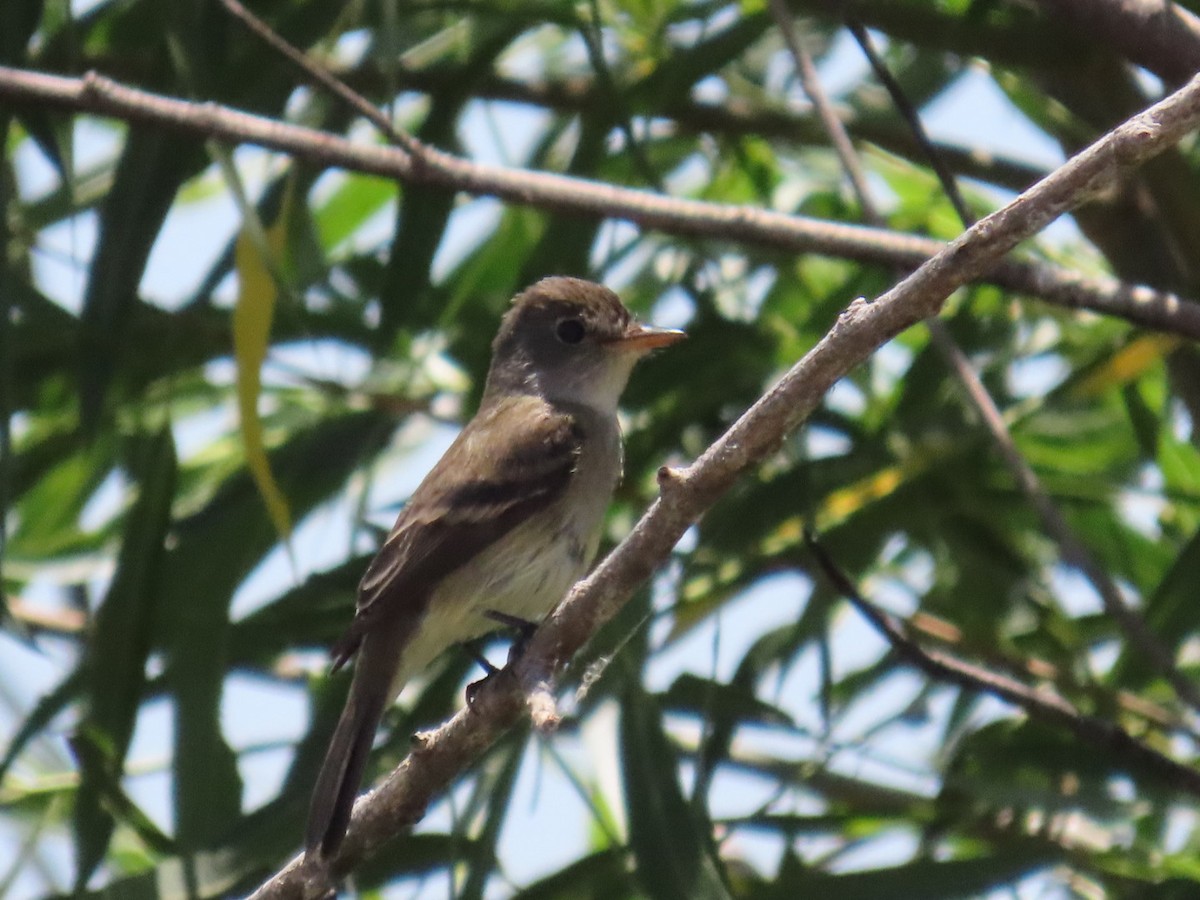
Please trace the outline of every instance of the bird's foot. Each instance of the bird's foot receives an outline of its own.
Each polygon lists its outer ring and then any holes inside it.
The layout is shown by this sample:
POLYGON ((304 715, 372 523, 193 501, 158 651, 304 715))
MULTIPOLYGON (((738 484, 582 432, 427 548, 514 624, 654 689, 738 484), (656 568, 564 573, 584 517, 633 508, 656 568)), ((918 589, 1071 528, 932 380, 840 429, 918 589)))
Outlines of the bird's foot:
POLYGON ((488 660, 475 643, 471 642, 462 644, 464 651, 474 659, 486 673, 483 678, 468 684, 465 691, 465 698, 468 708, 474 710, 475 702, 479 689, 496 675, 500 670, 488 660))
POLYGON ((510 647, 507 661, 509 665, 520 657, 529 641, 537 629, 538 623, 496 610, 487 610, 483 615, 502 625, 515 630, 518 634, 510 647))
MULTIPOLYGON (((511 664, 520 657, 530 639, 538 627, 537 623, 496 610, 486 610, 484 615, 496 623, 516 631, 516 636, 510 647, 506 664, 511 664)), ((468 685, 464 694, 468 708, 474 709, 479 690, 491 679, 500 672, 483 654, 475 644, 468 643, 462 645, 464 649, 485 671, 485 677, 468 685)))

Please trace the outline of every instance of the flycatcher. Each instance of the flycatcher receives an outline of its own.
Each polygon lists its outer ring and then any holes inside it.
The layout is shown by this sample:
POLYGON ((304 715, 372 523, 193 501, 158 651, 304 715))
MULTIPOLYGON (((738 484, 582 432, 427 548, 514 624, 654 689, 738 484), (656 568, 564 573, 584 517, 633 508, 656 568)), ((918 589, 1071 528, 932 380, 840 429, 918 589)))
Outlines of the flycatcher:
POLYGON ((616 405, 636 362, 649 351, 681 341, 683 332, 639 326, 612 290, 584 280, 552 276, 517 294, 493 343, 493 354, 480 408, 411 497, 359 585, 356 613, 349 630, 332 650, 335 671, 357 653, 352 685, 314 789, 306 835, 306 854, 332 858, 342 842, 380 718, 410 678, 431 664, 449 645, 471 640, 497 628, 494 615, 529 622, 539 621, 552 610, 587 569, 597 550, 603 517, 621 472, 622 452, 616 405))

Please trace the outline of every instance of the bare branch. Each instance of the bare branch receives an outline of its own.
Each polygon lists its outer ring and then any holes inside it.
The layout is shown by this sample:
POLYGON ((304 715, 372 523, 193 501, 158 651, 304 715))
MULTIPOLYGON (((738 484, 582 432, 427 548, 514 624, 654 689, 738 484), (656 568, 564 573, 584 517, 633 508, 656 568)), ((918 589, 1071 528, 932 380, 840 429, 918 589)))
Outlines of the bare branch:
MULTIPOLYGON (((983 662, 986 671, 1005 670, 1012 676, 1050 682, 1060 689, 1064 686, 1072 690, 1079 690, 1081 686, 1072 672, 1042 658, 1026 655, 1010 655, 991 642, 971 641, 955 623, 919 610, 909 617, 905 627, 925 638, 955 648, 958 653, 966 653, 983 662)), ((1178 708, 1169 708, 1150 700, 1131 690, 1118 689, 1110 695, 1122 711, 1140 719, 1139 729, 1149 726, 1177 733, 1190 739, 1200 739, 1200 734, 1182 719, 1178 708)), ((1099 699, 1094 689, 1083 686, 1084 692, 1099 699)))
POLYGON ((68 608, 59 609, 45 608, 20 598, 9 596, 7 600, 7 609, 12 618, 31 633, 46 633, 66 637, 77 637, 86 627, 86 615, 79 610, 68 608))
POLYGON ((964 228, 970 227, 975 221, 952 173, 931 141, 921 121, 920 114, 878 53, 866 28, 856 21, 849 21, 846 26, 855 39, 880 83, 884 86, 894 105, 907 125, 922 155, 936 176, 952 206, 956 211, 964 228))
POLYGON ((864 598, 845 573, 840 570, 821 545, 809 535, 808 542, 828 579, 888 642, 898 655, 933 679, 952 684, 969 691, 985 693, 1021 708, 1032 718, 1068 730, 1090 745, 1106 749, 1136 772, 1151 775, 1175 789, 1200 797, 1200 771, 1175 761, 1140 742, 1117 724, 1101 718, 1082 713, 1061 696, 1050 691, 1036 689, 1005 675, 994 673, 940 652, 925 650, 907 634, 904 623, 864 598))
MULTIPOLYGON (((679 538, 745 472, 761 463, 799 423, 810 415, 829 388, 883 344, 917 322, 937 313, 951 292, 979 274, 1018 243, 1120 176, 1123 170, 1138 165, 1166 149, 1200 124, 1200 77, 1181 90, 1115 129, 1001 210, 980 221, 910 276, 873 302, 859 299, 846 308, 827 335, 693 464, 660 480, 663 491, 626 539, 581 582, 535 634, 511 672, 516 679, 494 679, 483 686, 473 705, 421 740, 421 744, 375 791, 360 800, 337 867, 342 872, 398 831, 416 822, 427 804, 521 717, 525 707, 518 684, 528 692, 554 682, 562 667, 668 557, 679 538)), ((1180 788, 1200 795, 1200 775, 1102 722, 1100 730, 1089 730, 1092 720, 1072 719, 1064 708, 1055 721, 1068 728, 1075 721, 1090 726, 1078 732, 1129 766, 1172 768, 1180 788)), ((301 897, 316 884, 297 858, 256 892, 256 898, 301 897)), ((1012 703, 1034 702, 1014 693, 1012 703)))
POLYGON ((1200 710, 1200 693, 1190 680, 1180 672, 1169 649, 1150 628, 1141 615, 1125 601, 1118 587, 1071 527, 1028 462, 1020 452, 1007 428, 1002 415, 963 353, 942 328, 932 334, 958 377, 1019 488, 1032 504, 1045 530, 1059 547, 1063 561, 1080 572, 1097 592, 1107 615, 1111 617, 1134 649, 1150 663, 1156 671, 1169 682, 1179 697, 1195 710, 1200 710))
MULTIPOLYGON (((821 139, 825 133, 808 108, 790 109, 759 106, 737 96, 713 103, 686 97, 644 96, 636 91, 629 99, 632 114, 670 123, 682 134, 706 133, 722 137, 752 136, 802 145, 821 139)), ((477 99, 508 101, 542 108, 562 114, 595 113, 606 111, 608 94, 589 76, 517 79, 494 73, 471 73, 472 93, 477 99)), ((388 96, 392 92, 414 91, 433 95, 459 85, 467 74, 454 65, 408 66, 399 61, 384 74, 373 57, 347 67, 324 59, 324 70, 357 93, 369 96, 388 96)), ((1007 155, 951 143, 937 143, 938 152, 958 174, 1017 192, 1044 176, 1046 169, 1007 155)), ((897 156, 916 160, 921 154, 910 134, 888 117, 864 113, 848 105, 837 108, 840 118, 856 139, 867 141, 897 156)), ((101 53, 82 55, 79 69, 103 71, 117 80, 137 81, 144 73, 129 65, 128 58, 101 53)))
POLYGON ((1127 59, 1154 73, 1170 84, 1179 84, 1200 70, 1200 17, 1169 0, 1039 0, 1041 6, 1068 22, 1072 28, 1078 28, 1104 41, 1127 59))
MULTIPOLYGON (((474 163, 426 146, 418 163, 399 147, 355 144, 336 135, 234 110, 214 103, 191 103, 127 87, 94 72, 75 79, 0 66, 0 100, 54 106, 178 129, 208 138, 234 143, 250 143, 284 152, 317 167, 335 167, 399 179, 407 183, 436 185, 478 196, 492 196, 521 205, 587 216, 616 218, 670 234, 716 238, 750 246, 770 247, 798 253, 811 253, 912 270, 947 247, 935 240, 873 228, 830 222, 745 206, 731 206, 677 198, 555 174, 474 163)), ((1173 294, 1104 277, 1084 276, 1047 265, 993 257, 964 283, 980 279, 1070 309, 1084 309, 1125 319, 1136 325, 1200 340, 1200 304, 1173 294)))
POLYGON ((768 6, 793 58, 796 75, 815 110, 825 132, 860 203, 864 219, 873 226, 884 226, 884 221, 873 203, 863 168, 845 127, 825 92, 814 62, 801 41, 784 0, 769 0, 768 6))

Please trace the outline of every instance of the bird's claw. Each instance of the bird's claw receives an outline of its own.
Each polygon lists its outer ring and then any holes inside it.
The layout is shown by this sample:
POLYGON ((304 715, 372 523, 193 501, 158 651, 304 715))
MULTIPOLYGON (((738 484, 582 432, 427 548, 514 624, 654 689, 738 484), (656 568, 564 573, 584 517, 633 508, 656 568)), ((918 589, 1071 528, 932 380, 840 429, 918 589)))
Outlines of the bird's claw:
POLYGON ((496 666, 492 664, 474 643, 464 643, 463 648, 486 672, 483 678, 468 684, 465 691, 465 699, 469 709, 474 710, 479 689, 500 671, 496 666))
POLYGON ((506 663, 511 664, 520 657, 529 641, 538 628, 538 623, 496 610, 488 610, 483 615, 506 627, 514 629, 518 634, 510 647, 506 663))

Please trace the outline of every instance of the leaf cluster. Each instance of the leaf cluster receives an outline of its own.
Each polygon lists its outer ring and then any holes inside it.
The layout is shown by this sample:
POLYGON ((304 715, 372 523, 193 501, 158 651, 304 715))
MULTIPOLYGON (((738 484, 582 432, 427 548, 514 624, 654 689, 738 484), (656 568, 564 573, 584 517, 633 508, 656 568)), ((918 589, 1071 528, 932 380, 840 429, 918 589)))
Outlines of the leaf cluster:
MULTIPOLYGON (((511 294, 547 273, 583 274, 612 285, 642 318, 687 328, 690 339, 639 368, 626 397, 626 472, 605 533, 611 547, 651 499, 659 466, 697 455, 825 333, 851 299, 879 295, 897 276, 881 265, 741 245, 735 225, 719 241, 679 237, 345 171, 320 172, 287 158, 130 123, 0 104, 0 472, 4 749, 0 767, 1 894, 242 895, 298 847, 309 790, 345 693, 344 679, 325 677, 321 655, 350 619, 358 577, 397 507, 479 399, 492 334, 511 294)), ((421 823, 356 873, 358 891, 398 885, 416 895, 559 897, 955 897, 1032 884, 1090 896, 1186 895, 1200 879, 1194 797, 990 698, 920 676, 843 603, 803 544, 808 527, 867 595, 909 620, 914 640, 1044 687, 1156 749, 1195 762, 1194 713, 1112 617, 1043 524, 922 327, 887 345, 831 392, 817 414, 691 531, 669 564, 575 664, 588 686, 556 736, 509 735, 421 823)), ((254 11, 424 142, 465 156, 654 191, 857 223, 864 216, 815 117, 799 95, 777 26, 763 4, 423 0, 413 4, 264 0, 254 11)), ((1183 679, 1195 679, 1200 568, 1200 358, 1185 340, 978 285, 959 292, 942 318, 1003 414, 1014 441, 1073 530, 1130 601, 1183 679)), ((984 98, 1042 146, 1069 155, 1152 100, 1157 86, 1113 47, 1032 3, 864 0, 852 12, 885 41, 887 66, 923 113, 984 98)), ((0 63, 56 73, 100 72, 144 87, 374 141, 363 121, 299 76, 214 2, 14 0, 0 4, 0 63)), ((1021 253, 1199 298, 1200 160, 1185 143, 1021 253)), ((904 120, 886 103, 825 2, 791 6, 860 152, 889 228, 951 238, 960 225, 904 120)), ((413 733, 443 720, 460 704, 470 662, 450 653, 391 712, 369 768, 375 777, 402 759, 413 733)), ((1042 173, 1046 156, 997 153, 998 129, 983 122, 970 145, 940 147, 981 214, 1042 173)))

